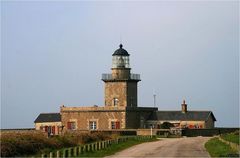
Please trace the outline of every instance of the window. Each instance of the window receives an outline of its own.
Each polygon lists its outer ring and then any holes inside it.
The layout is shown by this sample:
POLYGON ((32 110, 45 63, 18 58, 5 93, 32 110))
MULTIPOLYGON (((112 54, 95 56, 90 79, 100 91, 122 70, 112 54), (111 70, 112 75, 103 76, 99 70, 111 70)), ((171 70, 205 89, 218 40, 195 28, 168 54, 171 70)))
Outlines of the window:
POLYGON ((67 129, 71 130, 75 130, 76 128, 76 122, 68 122, 67 125, 67 129))
POLYGON ((92 130, 96 130, 97 129, 97 125, 96 121, 90 121, 89 124, 89 129, 92 130))
POLYGON ((118 100, 119 99, 115 98, 113 100, 113 105, 116 106, 118 105, 118 100))
POLYGON ((111 124, 111 129, 120 129, 120 122, 118 121, 112 121, 111 124))

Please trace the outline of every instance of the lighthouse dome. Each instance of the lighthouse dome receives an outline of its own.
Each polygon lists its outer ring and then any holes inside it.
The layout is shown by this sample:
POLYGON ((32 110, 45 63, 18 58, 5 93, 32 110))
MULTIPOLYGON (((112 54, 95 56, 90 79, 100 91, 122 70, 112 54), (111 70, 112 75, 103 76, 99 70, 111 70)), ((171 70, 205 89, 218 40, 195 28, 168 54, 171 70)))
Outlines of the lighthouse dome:
POLYGON ((119 46, 120 48, 115 51, 112 56, 129 56, 128 52, 124 49, 122 48, 123 46, 121 43, 119 46))

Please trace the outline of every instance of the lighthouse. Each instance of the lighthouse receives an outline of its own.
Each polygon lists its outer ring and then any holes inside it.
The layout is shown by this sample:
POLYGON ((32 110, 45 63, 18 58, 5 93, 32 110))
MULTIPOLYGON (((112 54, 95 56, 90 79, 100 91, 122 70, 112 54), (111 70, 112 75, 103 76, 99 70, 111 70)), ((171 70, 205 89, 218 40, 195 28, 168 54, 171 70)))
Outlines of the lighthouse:
POLYGON ((118 107, 136 107, 138 106, 137 99, 137 83, 142 80, 140 80, 140 75, 138 74, 133 74, 131 73, 129 53, 124 49, 122 44, 120 44, 118 49, 112 54, 112 63, 111 74, 102 74, 102 79, 105 83, 105 90, 104 95, 105 93, 105 106, 118 107))

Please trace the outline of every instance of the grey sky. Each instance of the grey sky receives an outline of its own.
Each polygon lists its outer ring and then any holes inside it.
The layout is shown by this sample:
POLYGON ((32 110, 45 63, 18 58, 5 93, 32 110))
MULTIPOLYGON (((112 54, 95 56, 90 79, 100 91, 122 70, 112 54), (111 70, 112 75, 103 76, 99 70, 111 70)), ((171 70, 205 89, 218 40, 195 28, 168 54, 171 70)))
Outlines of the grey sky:
POLYGON ((164 1, 140 2, 105 2, 57 1, 33 2, 1 1, 1 128, 33 127, 33 122, 39 113, 46 112, 59 112, 60 105, 73 106, 104 105, 104 91, 101 73, 110 73, 112 54, 118 47, 121 40, 124 48, 130 53, 130 62, 133 73, 140 73, 142 80, 139 84, 139 106, 153 106, 153 93, 156 93, 159 110, 179 110, 182 99, 186 99, 189 110, 212 110, 217 118, 217 126, 239 126, 239 1, 194 1, 168 2, 164 1))

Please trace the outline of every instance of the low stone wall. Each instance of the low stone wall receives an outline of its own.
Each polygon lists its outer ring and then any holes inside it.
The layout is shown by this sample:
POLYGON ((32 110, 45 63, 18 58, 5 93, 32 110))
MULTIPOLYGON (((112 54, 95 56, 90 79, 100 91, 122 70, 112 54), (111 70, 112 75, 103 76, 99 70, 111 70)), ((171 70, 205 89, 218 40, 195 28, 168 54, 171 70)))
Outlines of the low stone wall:
POLYGON ((139 136, 156 135, 162 135, 167 134, 165 133, 171 134, 171 130, 169 129, 152 129, 152 131, 151 133, 151 129, 115 129, 113 130, 81 130, 67 131, 69 132, 76 133, 80 132, 78 133, 88 133, 103 132, 111 135, 112 134, 116 134, 122 136, 134 136, 138 135, 139 136))
POLYGON ((137 135, 143 136, 152 135, 157 135, 158 130, 154 129, 138 129, 137 131, 137 135))
POLYGON ((211 136, 223 134, 228 133, 234 132, 235 131, 240 129, 238 128, 213 128, 211 129, 182 129, 182 136, 187 136, 191 137, 198 136, 211 136))
POLYGON ((0 129, 0 133, 36 133, 40 131, 36 131, 35 128, 24 128, 20 129, 0 129))

